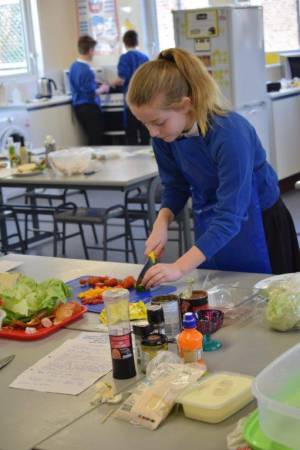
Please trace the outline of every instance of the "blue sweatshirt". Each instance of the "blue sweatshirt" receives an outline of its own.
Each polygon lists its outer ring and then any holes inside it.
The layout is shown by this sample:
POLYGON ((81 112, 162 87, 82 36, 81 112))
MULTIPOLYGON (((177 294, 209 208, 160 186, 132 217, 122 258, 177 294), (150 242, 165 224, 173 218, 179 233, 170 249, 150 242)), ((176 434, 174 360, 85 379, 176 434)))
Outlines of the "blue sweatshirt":
POLYGON ((195 229, 197 238, 195 244, 204 254, 207 259, 211 258, 235 236, 239 233, 242 221, 247 220, 249 204, 254 183, 256 187, 261 211, 269 208, 277 201, 279 194, 277 175, 266 160, 266 154, 257 135, 255 130, 246 119, 236 113, 232 112, 223 117, 217 116, 213 119, 212 124, 204 138, 200 136, 180 139, 167 143, 158 138, 153 138, 153 146, 159 169, 160 176, 164 187, 162 206, 170 209, 175 216, 181 211, 189 197, 192 196, 194 213, 200 213, 209 209, 213 217, 206 231, 200 235, 195 229))
POLYGON ((150 60, 145 54, 137 50, 128 50, 127 53, 121 55, 118 64, 117 68, 118 72, 118 76, 124 80, 123 90, 124 94, 127 93, 129 83, 131 78, 133 74, 137 69, 140 65, 150 60))
POLYGON ((72 64, 70 68, 69 77, 72 95, 72 104, 76 106, 84 104, 97 104, 100 108, 100 101, 99 97, 95 92, 97 87, 95 79, 95 76, 88 63, 77 61, 72 64))

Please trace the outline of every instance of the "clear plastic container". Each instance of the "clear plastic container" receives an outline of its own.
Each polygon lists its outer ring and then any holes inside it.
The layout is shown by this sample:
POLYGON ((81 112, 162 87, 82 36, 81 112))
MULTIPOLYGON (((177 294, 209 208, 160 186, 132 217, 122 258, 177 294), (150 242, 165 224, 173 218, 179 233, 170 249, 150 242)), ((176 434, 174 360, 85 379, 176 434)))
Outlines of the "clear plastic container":
POLYGON ((245 375, 227 372, 219 372, 204 379, 199 384, 192 387, 180 396, 178 403, 182 404, 185 416, 194 419, 210 423, 217 423, 224 420, 248 404, 253 398, 251 391, 251 386, 253 381, 253 377, 245 375))
POLYGON ((260 425, 263 432, 274 441, 292 448, 296 450, 300 450, 300 343, 289 350, 276 359, 261 372, 256 378, 253 384, 253 393, 257 399, 258 403, 260 425))

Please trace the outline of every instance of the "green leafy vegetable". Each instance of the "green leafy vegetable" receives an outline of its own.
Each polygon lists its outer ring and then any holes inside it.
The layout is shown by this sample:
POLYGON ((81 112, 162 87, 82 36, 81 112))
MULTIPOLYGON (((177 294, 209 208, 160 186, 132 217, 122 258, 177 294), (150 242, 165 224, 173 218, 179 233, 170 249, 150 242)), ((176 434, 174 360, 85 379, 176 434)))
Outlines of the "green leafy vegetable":
POLYGON ((34 279, 21 275, 16 282, 14 286, 8 289, 4 289, 1 293, 1 297, 3 304, 2 308, 6 311, 7 315, 4 323, 8 324, 14 319, 22 320, 26 322, 31 320, 36 315, 41 312, 51 313, 60 303, 65 303, 67 298, 72 296, 72 290, 62 281, 58 279, 50 279, 38 284, 34 279))
POLYGON ((266 318, 268 322, 272 328, 281 331, 285 331, 289 330, 293 328, 300 328, 300 293, 295 293, 281 287, 276 287, 274 288, 270 288, 265 291, 266 296, 269 299, 266 310, 266 318))

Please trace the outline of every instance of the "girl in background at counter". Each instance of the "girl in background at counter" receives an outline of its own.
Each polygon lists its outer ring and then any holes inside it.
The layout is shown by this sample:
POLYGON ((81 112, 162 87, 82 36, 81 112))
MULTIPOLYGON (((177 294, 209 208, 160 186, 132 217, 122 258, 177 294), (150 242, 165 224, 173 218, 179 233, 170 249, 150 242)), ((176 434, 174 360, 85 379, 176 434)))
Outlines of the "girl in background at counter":
POLYGON ((164 282, 177 280, 199 266, 203 268, 247 272, 270 273, 276 274, 300 271, 300 260, 298 242, 291 216, 280 197, 277 175, 266 160, 266 154, 254 129, 246 119, 224 107, 220 99, 220 93, 216 83, 198 58, 181 49, 168 49, 160 53, 158 59, 147 63, 137 70, 130 83, 127 98, 128 105, 137 119, 144 123, 153 139, 153 146, 164 190, 161 208, 146 244, 145 255, 154 250, 157 256, 161 255, 168 239, 168 225, 182 209, 191 195, 192 199, 195 230, 195 245, 172 264, 158 264, 147 271, 143 283, 147 288, 164 282))

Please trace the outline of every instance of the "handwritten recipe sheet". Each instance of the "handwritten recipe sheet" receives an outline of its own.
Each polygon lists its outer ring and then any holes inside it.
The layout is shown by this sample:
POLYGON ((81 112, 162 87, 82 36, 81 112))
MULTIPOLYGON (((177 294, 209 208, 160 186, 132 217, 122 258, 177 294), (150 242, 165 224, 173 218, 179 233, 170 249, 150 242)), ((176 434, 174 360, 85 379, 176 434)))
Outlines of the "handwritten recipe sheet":
POLYGON ((108 334, 87 332, 89 333, 82 333, 75 338, 67 341, 59 347, 40 360, 21 374, 11 383, 10 387, 14 388, 47 392, 75 395, 79 394, 112 369, 111 357, 108 334))

